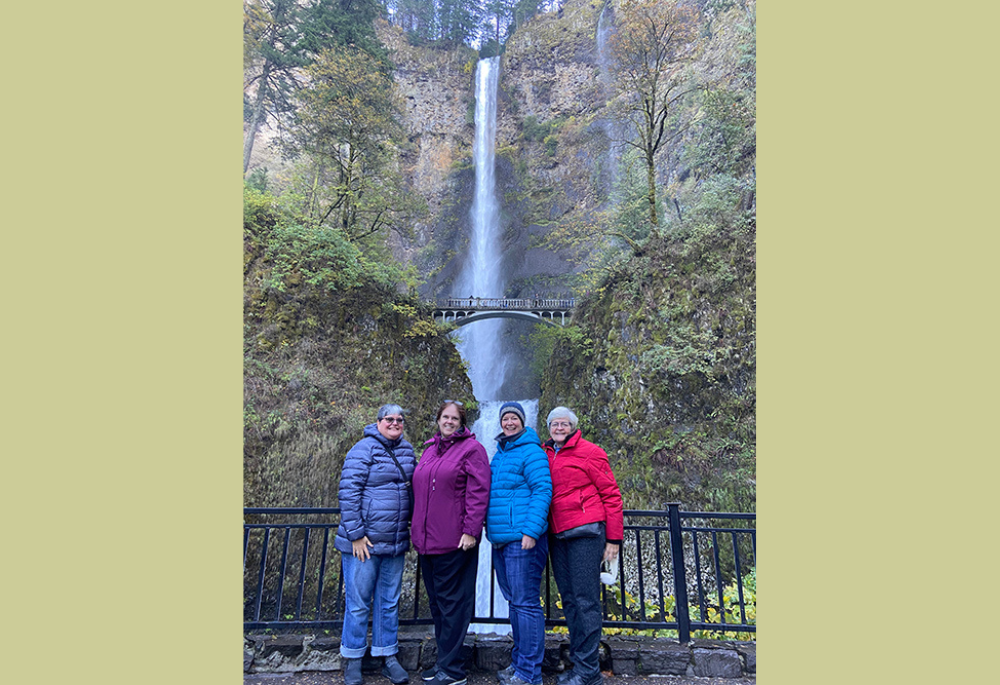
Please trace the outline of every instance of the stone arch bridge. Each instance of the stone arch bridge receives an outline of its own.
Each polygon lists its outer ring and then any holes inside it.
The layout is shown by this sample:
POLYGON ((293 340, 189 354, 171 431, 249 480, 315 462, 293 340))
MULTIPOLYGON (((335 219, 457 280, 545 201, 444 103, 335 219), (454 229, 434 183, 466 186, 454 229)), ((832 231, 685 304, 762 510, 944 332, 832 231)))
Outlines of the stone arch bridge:
POLYGON ((457 326, 462 326, 478 321, 493 318, 511 318, 525 320, 537 323, 542 322, 552 325, 563 326, 570 322, 575 299, 529 298, 490 298, 470 297, 468 298, 447 298, 436 301, 433 313, 434 321, 453 323, 457 326))

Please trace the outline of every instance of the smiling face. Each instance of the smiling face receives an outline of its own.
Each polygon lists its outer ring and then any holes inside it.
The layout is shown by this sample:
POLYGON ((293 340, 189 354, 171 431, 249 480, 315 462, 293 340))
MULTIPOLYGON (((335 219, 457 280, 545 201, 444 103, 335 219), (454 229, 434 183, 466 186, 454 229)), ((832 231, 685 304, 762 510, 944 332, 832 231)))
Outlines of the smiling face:
POLYGON ((398 414, 384 416, 386 417, 377 421, 377 428, 381 435, 390 440, 396 440, 402 436, 404 428, 404 420, 402 416, 398 414))
POLYGON ((513 412, 508 412, 501 417, 501 425, 504 435, 509 436, 515 435, 523 429, 523 424, 517 414, 513 412))
POLYGON ((565 418, 554 418, 549 424, 549 433, 554 442, 560 446, 565 443, 566 439, 572 435, 575 431, 572 426, 569 420, 565 418))
POLYGON ((455 404, 447 404, 441 411, 437 423, 441 435, 446 438, 456 432, 462 426, 461 417, 455 404))

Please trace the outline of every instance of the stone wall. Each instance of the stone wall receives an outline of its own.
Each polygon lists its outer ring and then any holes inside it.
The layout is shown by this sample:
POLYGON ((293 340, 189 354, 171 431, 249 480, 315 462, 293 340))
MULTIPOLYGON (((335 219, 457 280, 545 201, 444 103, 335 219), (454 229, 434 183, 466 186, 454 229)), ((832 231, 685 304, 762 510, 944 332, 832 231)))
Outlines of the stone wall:
MULTIPOLYGON (((606 636, 601 643, 601 669, 619 675, 676 675, 723 678, 756 677, 756 643, 698 640, 683 645, 674 639, 622 636, 606 636)), ((273 636, 255 635, 245 637, 244 656, 244 671, 248 673, 288 673, 304 671, 336 671, 341 669, 338 636, 296 635, 273 636)), ((510 664, 511 638, 486 634, 467 636, 464 649, 468 667, 473 670, 497 672, 510 664)), ((403 667, 410 672, 431 668, 436 660, 436 646, 431 635, 422 630, 401 630, 398 658, 403 667)), ((547 634, 542 672, 551 675, 567 668, 569 644, 567 635, 547 634)), ((377 672, 381 667, 381 660, 365 656, 363 670, 377 672)))

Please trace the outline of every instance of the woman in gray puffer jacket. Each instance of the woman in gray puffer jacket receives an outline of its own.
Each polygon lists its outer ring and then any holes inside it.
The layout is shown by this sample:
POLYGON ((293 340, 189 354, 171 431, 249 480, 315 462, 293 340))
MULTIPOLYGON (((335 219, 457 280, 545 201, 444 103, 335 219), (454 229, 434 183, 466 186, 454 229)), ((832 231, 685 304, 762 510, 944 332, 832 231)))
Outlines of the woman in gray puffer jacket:
POLYGON ((339 493, 341 520, 335 539, 335 546, 342 554, 346 606, 340 651, 345 660, 344 675, 346 685, 362 685, 361 661, 367 649, 368 616, 372 614, 372 657, 384 656, 383 674, 397 685, 409 682, 408 674, 397 661, 398 643, 398 610, 405 554, 409 547, 412 492, 411 483, 416 461, 412 446, 402 437, 404 421, 402 407, 388 403, 379 409, 377 422, 364 427, 364 437, 347 453, 341 475, 339 493))

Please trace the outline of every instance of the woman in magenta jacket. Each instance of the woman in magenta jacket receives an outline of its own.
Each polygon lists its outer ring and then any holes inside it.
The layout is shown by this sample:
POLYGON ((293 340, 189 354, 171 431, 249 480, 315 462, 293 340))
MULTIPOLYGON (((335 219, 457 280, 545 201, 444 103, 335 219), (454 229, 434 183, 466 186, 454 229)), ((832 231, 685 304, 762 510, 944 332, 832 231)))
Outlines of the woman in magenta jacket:
POLYGON ((606 453, 598 446, 582 438, 576 414, 566 407, 557 407, 548 414, 547 421, 550 439, 544 446, 549 460, 553 491, 549 515, 550 523, 549 553, 570 635, 570 658, 574 667, 560 678, 560 685, 595 685, 601 681, 598 653, 602 624, 602 609, 600 599, 600 574, 602 561, 614 562, 623 538, 623 501, 606 453))
POLYGON ((466 425, 466 410, 461 402, 445 399, 437 413, 438 432, 428 441, 413 476, 414 504, 411 538, 417 551, 434 624, 437 653, 436 665, 422 674, 424 680, 437 685, 465 685, 466 675, 460 652, 474 612, 476 578, 478 567, 478 551, 475 547, 480 540, 489 501, 491 472, 486 451, 466 425))

